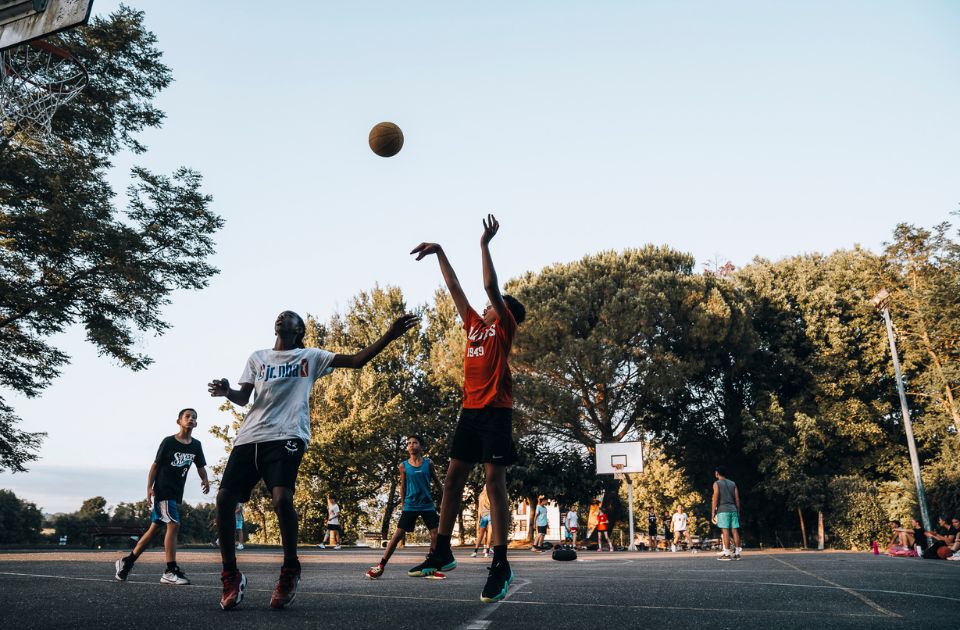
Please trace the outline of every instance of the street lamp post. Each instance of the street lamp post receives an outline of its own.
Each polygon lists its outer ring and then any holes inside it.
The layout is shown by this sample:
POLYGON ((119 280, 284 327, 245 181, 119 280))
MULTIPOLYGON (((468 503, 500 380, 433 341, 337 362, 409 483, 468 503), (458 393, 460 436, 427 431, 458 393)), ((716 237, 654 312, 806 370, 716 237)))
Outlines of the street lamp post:
POLYGON ((922 521, 925 531, 932 531, 920 466, 911 422, 895 340, 892 323, 889 313, 889 292, 883 288, 871 301, 884 318, 894 367, 903 420, 917 492, 918 501, 920 508, 922 521))

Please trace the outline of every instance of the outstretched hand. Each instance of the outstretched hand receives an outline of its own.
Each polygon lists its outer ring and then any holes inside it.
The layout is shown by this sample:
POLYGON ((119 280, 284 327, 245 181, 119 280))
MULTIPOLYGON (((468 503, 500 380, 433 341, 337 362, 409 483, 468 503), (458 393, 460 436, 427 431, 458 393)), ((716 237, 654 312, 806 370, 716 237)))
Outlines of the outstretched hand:
POLYGON ((484 231, 481 240, 481 244, 486 245, 491 241, 499 229, 499 224, 494 215, 488 214, 487 219, 483 220, 484 231))
POLYGON ((394 321, 386 333, 388 338, 392 341, 397 339, 414 327, 419 324, 420 319, 419 316, 411 314, 405 314, 394 321))
POLYGON ((423 242, 412 250, 409 254, 418 254, 416 260, 418 261, 424 258, 425 256, 438 253, 442 249, 440 245, 436 243, 431 243, 423 242))
POLYGON ((227 396, 230 390, 229 381, 225 379, 218 379, 211 381, 208 385, 208 391, 212 397, 220 397, 227 396))

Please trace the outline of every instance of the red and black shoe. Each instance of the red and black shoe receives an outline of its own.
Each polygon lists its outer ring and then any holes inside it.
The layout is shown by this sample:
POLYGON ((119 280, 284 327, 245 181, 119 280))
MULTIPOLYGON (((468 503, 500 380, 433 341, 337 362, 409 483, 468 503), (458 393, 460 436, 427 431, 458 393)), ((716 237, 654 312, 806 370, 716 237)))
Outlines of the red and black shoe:
POLYGON ((271 600, 271 607, 275 609, 280 609, 292 603, 296 596, 298 584, 300 580, 301 568, 290 568, 282 567, 279 578, 276 584, 271 600))
POLYGON ((241 603, 246 585, 246 578, 240 571, 221 571, 221 578, 223 585, 222 595, 220 605, 223 610, 228 610, 233 608, 241 603))

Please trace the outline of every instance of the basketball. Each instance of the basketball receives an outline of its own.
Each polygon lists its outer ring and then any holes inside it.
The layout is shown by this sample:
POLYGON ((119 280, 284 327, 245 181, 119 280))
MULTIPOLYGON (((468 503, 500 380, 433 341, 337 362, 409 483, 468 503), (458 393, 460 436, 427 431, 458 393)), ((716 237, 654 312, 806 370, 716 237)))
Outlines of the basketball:
POLYGON ((391 157, 397 154, 401 150, 404 140, 403 134, 400 128, 395 124, 391 122, 381 122, 372 128, 369 135, 369 146, 373 152, 382 157, 391 157))

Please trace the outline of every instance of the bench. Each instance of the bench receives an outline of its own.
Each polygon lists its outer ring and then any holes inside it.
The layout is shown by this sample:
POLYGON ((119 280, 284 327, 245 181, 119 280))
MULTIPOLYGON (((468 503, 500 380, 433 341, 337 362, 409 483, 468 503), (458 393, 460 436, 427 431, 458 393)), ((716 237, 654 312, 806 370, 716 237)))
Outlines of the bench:
POLYGON ((385 540, 380 531, 375 531, 372 530, 368 531, 364 531, 363 534, 364 543, 373 548, 386 547, 387 540, 385 540))
POLYGON ((93 546, 96 547, 98 538, 103 538, 120 537, 132 539, 134 541, 138 541, 142 535, 146 532, 147 528, 139 525, 116 525, 102 526, 99 525, 88 528, 87 533, 91 535, 93 539, 93 546))

